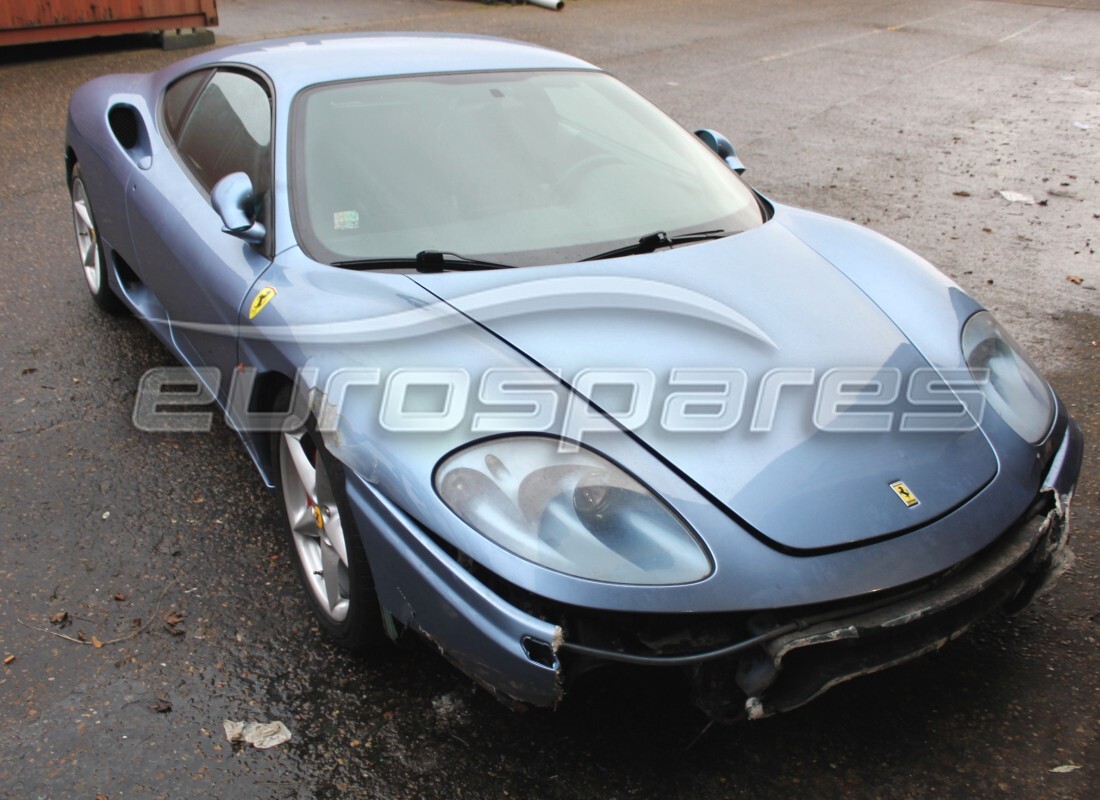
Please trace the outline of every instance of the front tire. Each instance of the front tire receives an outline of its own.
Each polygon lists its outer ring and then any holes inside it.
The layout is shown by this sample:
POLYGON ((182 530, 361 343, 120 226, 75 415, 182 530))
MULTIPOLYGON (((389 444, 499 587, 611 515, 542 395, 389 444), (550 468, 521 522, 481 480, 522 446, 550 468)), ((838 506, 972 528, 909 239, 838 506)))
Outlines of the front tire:
POLYGON ((81 169, 79 164, 74 164, 70 187, 75 231, 79 256, 85 280, 93 300, 98 307, 107 312, 117 314, 124 311, 124 305, 111 288, 108 279, 106 268, 106 262, 81 169))
MULTIPOLYGON (((311 413, 305 425, 275 433, 272 442, 272 455, 277 486, 276 491, 299 576, 321 628, 336 644, 355 653, 377 648, 385 639, 380 609, 370 568, 347 501, 343 465, 328 452, 311 413)), ((290 408, 290 392, 285 390, 277 401, 276 408, 290 408)))

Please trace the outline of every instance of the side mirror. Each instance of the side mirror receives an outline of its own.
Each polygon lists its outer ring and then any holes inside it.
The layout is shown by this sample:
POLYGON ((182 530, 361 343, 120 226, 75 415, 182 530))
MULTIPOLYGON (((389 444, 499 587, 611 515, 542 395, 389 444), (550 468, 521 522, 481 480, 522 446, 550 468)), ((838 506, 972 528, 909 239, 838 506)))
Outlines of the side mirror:
POLYGON ((739 175, 743 173, 746 168, 737 156, 733 146, 729 140, 720 133, 707 129, 695 130, 695 135, 714 152, 725 161, 730 168, 739 175))
POLYGON ((241 239, 249 244, 258 245, 262 243, 266 235, 266 230, 262 223, 254 220, 256 200, 252 183, 248 175, 243 172, 235 172, 221 178, 212 189, 211 196, 213 207, 223 222, 223 232, 241 239))

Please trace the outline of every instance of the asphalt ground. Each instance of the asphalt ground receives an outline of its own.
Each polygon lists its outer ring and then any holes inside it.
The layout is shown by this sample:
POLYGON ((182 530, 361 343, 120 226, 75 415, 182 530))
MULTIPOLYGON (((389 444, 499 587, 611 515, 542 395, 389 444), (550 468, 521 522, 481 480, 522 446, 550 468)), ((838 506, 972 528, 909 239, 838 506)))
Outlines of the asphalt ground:
POLYGON ((129 419, 139 377, 173 360, 136 321, 96 313, 78 270, 62 166, 65 105, 74 87, 102 73, 152 70, 186 54, 161 52, 142 37, 0 50, 0 548, 0 796, 15 798, 655 797, 1086 798, 1100 796, 1100 591, 1100 293, 1100 48, 1100 3, 890 2, 575 0, 558 14, 535 7, 438 0, 300 3, 220 0, 219 42, 307 30, 449 30, 506 35, 562 49, 607 67, 690 127, 719 128, 735 142, 754 186, 779 200, 865 223, 923 254, 994 311, 1037 360, 1089 437, 1084 470, 1073 508, 1074 565, 1052 593, 1014 619, 990 619, 943 650, 914 663, 840 686, 803 709, 759 723, 709 727, 673 682, 617 672, 581 685, 555 713, 504 709, 426 646, 359 661, 332 649, 313 626, 278 529, 276 508, 233 434, 220 426, 208 435, 151 435, 134 430, 129 419), (270 751, 234 747, 223 738, 223 719, 283 720, 294 739, 270 751), (1005 200, 1001 190, 1031 195, 1035 205, 1005 200))

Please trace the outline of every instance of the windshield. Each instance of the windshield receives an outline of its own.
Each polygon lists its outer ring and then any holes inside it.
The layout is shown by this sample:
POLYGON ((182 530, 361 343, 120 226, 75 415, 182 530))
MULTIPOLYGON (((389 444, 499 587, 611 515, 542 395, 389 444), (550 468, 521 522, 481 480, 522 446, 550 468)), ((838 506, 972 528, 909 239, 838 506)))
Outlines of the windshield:
POLYGON ((760 224, 763 216, 752 192, 707 147, 643 98, 606 74, 586 70, 430 75, 323 85, 310 88, 299 97, 294 108, 292 188, 296 226, 304 248, 315 259, 327 262, 412 258, 423 250, 449 251, 517 266, 580 260, 661 230, 671 236, 703 230, 737 233, 760 224))

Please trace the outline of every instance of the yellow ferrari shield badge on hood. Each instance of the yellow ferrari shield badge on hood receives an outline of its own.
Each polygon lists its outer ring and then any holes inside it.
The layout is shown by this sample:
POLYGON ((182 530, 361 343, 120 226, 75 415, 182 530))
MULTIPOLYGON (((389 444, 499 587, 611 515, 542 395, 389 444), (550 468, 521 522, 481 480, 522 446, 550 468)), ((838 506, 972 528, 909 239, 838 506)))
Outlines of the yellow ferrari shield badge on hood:
POLYGON ((919 499, 903 481, 898 481, 890 484, 890 487, 905 504, 907 507, 911 508, 919 504, 919 499))

